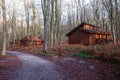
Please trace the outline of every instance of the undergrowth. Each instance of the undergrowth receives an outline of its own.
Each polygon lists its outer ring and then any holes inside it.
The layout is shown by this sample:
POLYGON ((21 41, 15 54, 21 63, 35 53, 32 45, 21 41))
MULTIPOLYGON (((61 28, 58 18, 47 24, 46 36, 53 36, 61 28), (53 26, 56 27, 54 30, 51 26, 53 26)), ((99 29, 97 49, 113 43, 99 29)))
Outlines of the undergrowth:
POLYGON ((76 57, 81 57, 87 59, 94 59, 94 57, 85 53, 80 53, 72 55, 76 57))

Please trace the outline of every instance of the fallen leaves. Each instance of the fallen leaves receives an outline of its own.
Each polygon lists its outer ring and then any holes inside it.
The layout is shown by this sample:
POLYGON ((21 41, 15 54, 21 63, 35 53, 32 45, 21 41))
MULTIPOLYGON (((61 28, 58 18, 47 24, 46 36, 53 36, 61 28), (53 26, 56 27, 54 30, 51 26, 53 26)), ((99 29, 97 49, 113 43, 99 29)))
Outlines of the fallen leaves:
POLYGON ((7 57, 1 57, 0 60, 0 80, 11 80, 15 77, 13 76, 16 75, 16 71, 20 66, 21 64, 18 58, 14 56, 9 56, 7 57))

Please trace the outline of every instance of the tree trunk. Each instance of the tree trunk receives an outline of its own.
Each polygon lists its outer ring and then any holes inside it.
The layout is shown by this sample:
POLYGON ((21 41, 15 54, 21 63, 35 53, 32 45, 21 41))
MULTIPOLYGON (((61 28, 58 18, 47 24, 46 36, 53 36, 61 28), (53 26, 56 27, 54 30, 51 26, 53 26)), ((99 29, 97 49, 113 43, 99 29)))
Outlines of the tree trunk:
POLYGON ((117 44, 116 41, 116 36, 115 31, 115 27, 113 23, 113 5, 112 0, 110 0, 111 10, 110 16, 111 28, 113 40, 113 44, 116 45, 117 44))
POLYGON ((6 54, 6 6, 5 8, 6 4, 5 6, 5 0, 2 0, 2 5, 3 17, 3 41, 2 52, 2 56, 5 56, 6 54))
POLYGON ((30 30, 29 23, 29 17, 30 13, 29 8, 30 4, 29 6, 29 1, 25 0, 24 2, 25 12, 26 19, 27 27, 27 36, 31 35, 30 34, 30 30))
POLYGON ((43 52, 45 55, 47 52, 47 31, 48 23, 49 15, 49 11, 50 7, 49 9, 50 1, 48 0, 41 0, 42 7, 43 15, 44 19, 43 17, 44 21, 44 39, 43 52))

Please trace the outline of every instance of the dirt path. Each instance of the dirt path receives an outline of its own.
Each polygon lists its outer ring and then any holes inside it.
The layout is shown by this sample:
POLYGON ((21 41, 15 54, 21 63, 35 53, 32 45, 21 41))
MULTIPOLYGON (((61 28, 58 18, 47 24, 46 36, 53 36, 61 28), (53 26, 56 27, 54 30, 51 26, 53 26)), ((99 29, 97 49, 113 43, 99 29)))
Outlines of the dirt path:
POLYGON ((22 66, 20 70, 16 71, 17 74, 15 79, 13 80, 63 80, 63 76, 59 73, 56 71, 56 67, 57 67, 54 63, 39 57, 35 56, 31 54, 26 54, 19 52, 8 51, 9 54, 17 56, 21 61, 22 62, 22 66))
POLYGON ((78 59, 69 56, 65 57, 52 57, 40 56, 36 56, 33 54, 28 54, 20 52, 10 51, 8 51, 9 54, 15 56, 17 56, 20 60, 22 64, 20 68, 17 70, 16 71, 15 77, 11 80, 119 80, 113 74, 113 70, 109 65, 99 62, 95 60, 78 59))

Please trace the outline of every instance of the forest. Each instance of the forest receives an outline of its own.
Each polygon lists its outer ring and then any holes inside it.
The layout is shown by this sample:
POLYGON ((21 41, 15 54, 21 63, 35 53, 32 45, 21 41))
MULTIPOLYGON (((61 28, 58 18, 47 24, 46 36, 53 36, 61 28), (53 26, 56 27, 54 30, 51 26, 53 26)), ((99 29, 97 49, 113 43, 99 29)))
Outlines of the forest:
POLYGON ((120 80, 120 0, 0 0, 0 80, 120 80))

